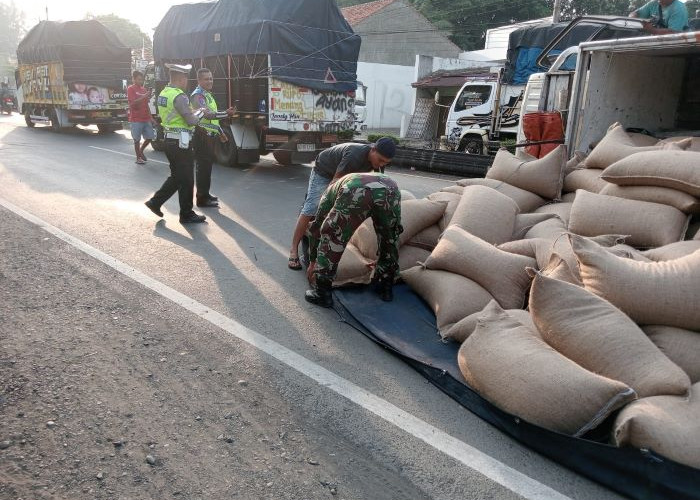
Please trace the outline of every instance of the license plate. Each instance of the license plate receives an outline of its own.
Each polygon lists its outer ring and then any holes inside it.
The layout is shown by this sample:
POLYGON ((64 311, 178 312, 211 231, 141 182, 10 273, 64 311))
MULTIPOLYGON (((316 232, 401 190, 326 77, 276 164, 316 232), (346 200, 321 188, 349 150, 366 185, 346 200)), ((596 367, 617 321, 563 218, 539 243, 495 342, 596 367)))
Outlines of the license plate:
POLYGON ((299 143, 298 145, 297 143, 297 150, 301 152, 311 152, 315 151, 315 144, 303 144, 299 143))

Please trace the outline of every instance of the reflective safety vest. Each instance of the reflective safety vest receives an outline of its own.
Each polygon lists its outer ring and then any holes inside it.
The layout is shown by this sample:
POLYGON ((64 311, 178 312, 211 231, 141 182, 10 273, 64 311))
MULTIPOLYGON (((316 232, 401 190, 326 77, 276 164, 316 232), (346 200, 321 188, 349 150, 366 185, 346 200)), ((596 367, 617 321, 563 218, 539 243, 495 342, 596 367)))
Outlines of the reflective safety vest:
MULTIPOLYGON (((219 134, 221 131, 218 119, 208 119, 204 118, 200 120, 198 126, 204 128, 208 133, 219 134)), ((199 93, 200 87, 192 94, 194 95, 200 93, 205 96, 207 108, 213 113, 218 113, 217 105, 211 93, 202 89, 199 93)))
POLYGON ((175 99, 181 94, 185 94, 184 91, 176 87, 172 87, 169 85, 162 90, 157 99, 158 111, 160 117, 162 121, 161 123, 165 132, 177 132, 186 131, 193 132, 195 127, 189 125, 179 112, 175 109, 174 104, 175 99))

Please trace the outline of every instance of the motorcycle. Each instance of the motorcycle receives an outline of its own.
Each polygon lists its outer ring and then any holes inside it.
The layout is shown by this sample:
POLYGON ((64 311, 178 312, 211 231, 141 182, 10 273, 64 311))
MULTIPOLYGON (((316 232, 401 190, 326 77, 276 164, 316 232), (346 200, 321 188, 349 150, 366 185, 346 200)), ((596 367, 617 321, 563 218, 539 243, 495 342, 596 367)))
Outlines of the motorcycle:
POLYGON ((14 107, 14 102, 12 98, 13 97, 7 96, 5 98, 4 96, 0 102, 0 105, 3 113, 5 112, 9 115, 11 115, 14 107))

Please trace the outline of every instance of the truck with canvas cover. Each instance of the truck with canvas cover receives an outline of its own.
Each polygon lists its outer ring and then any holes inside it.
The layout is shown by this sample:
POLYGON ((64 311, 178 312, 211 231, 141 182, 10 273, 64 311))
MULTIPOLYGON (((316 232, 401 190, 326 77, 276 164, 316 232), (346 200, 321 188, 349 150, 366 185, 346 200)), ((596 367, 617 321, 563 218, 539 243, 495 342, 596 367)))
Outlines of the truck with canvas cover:
POLYGON ((131 64, 131 50, 120 42, 116 35, 97 20, 63 22, 43 21, 32 28, 18 45, 17 97, 19 111, 24 114, 27 126, 32 127, 37 123, 49 124, 55 130, 76 125, 96 124, 102 133, 120 129, 123 122, 128 120, 128 104, 126 92, 126 85, 130 78, 131 64))
MULTIPOLYGON (((564 138, 570 155, 577 151, 587 153, 596 142, 604 137, 610 124, 617 122, 630 129, 648 132, 659 138, 678 136, 698 136, 700 127, 700 32, 686 32, 663 35, 649 36, 641 31, 641 20, 634 18, 612 18, 600 16, 580 18, 572 22, 577 24, 595 22, 627 27, 636 33, 634 38, 585 42, 560 57, 546 73, 535 74, 530 77, 525 94, 526 108, 525 113, 561 113, 565 127, 564 138), (567 69, 561 69, 563 58, 568 59, 567 69)), ((517 141, 524 143, 528 141, 526 131, 520 127, 517 141)), ((542 57, 549 58, 545 52, 542 57)))
MULTIPOLYGON (((272 152, 279 163, 286 164, 310 161, 322 150, 339 142, 338 133, 353 130, 355 122, 356 67, 360 41, 334 3, 326 0, 298 0, 294 2, 230 0, 226 1, 177 5, 170 8, 155 30, 153 75, 147 75, 147 80, 154 77, 156 94, 168 80, 165 63, 192 64, 191 79, 196 79, 196 69, 206 67, 212 71, 214 79, 213 95, 220 109, 236 106, 237 114, 232 118, 220 122, 229 139, 227 143, 217 143, 217 161, 229 165, 257 162, 261 153, 272 152)), ((190 93, 196 84, 194 80, 189 87, 190 93)))
POLYGON ((470 78, 465 82, 450 106, 445 129, 446 142, 449 149, 472 154, 484 154, 497 151, 506 140, 514 143, 520 121, 523 91, 530 75, 542 71, 536 61, 544 49, 556 38, 558 42, 550 47, 549 54, 555 56, 564 50, 587 40, 625 36, 627 32, 591 24, 580 24, 568 30, 569 23, 563 22, 554 24, 547 22, 518 29, 510 33, 505 68, 496 67, 470 78))

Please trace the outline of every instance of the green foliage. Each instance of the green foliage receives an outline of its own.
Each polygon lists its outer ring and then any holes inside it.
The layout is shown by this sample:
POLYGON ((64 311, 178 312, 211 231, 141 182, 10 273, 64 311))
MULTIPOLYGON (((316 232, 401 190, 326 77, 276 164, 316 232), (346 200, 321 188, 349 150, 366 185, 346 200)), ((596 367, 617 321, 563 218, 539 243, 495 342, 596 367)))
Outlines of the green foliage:
POLYGON ((0 3, 0 79, 8 78, 12 83, 14 80, 14 71, 16 63, 16 52, 17 46, 26 32, 24 12, 18 8, 14 1, 0 3))
POLYGON ((345 130, 342 130, 338 132, 337 131, 337 135, 339 140, 344 142, 353 140, 355 134, 353 129, 349 129, 345 130))
POLYGON ((400 139, 392 135, 384 134, 372 133, 368 133, 367 138, 368 142, 374 143, 375 142, 382 137, 389 137, 395 144, 399 144, 400 140, 400 139))
POLYGON ((88 14, 85 19, 93 19, 100 22, 116 34, 122 43, 131 48, 137 50, 144 48, 150 52, 152 51, 152 42, 149 36, 141 31, 140 27, 134 23, 126 19, 120 17, 114 14, 102 15, 94 15, 88 14))

